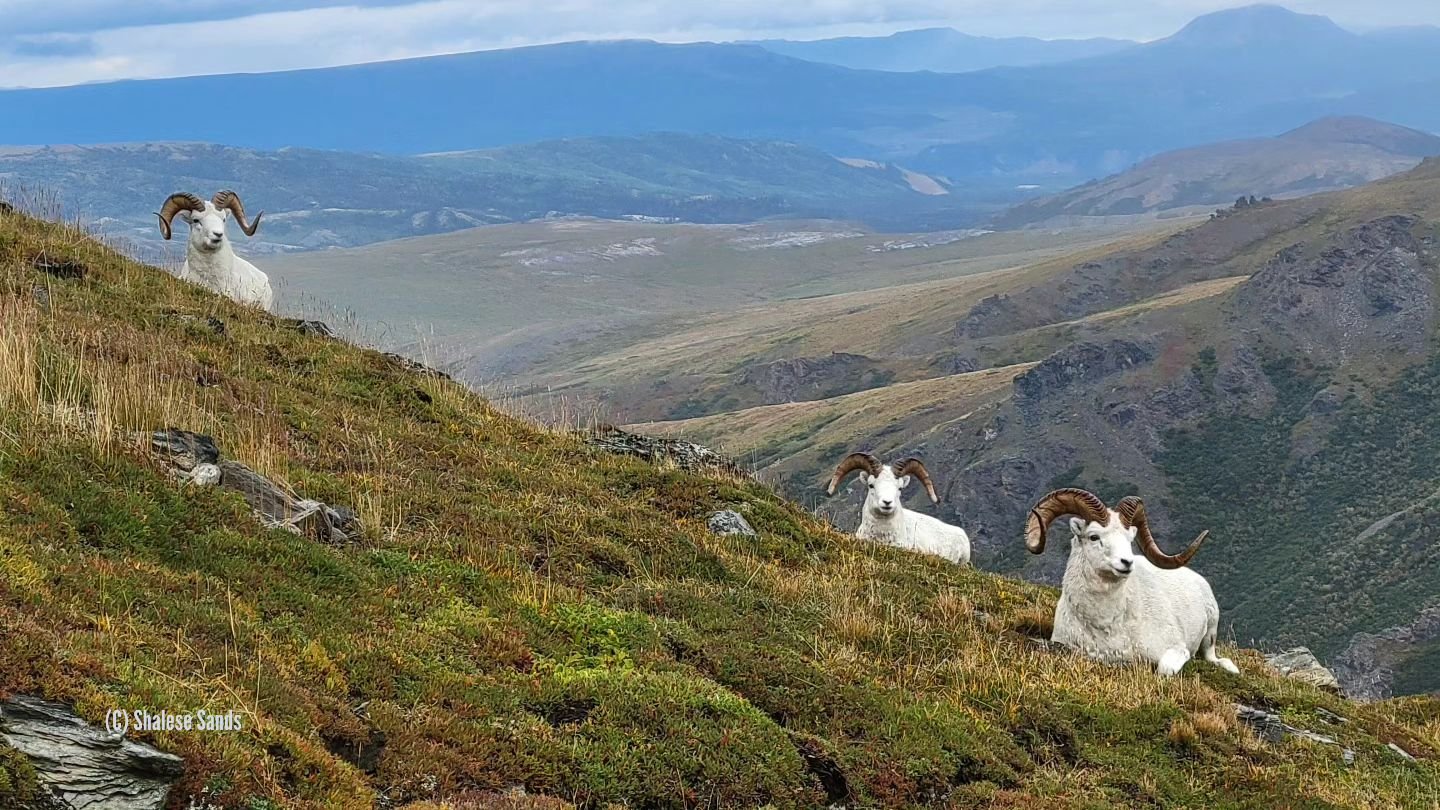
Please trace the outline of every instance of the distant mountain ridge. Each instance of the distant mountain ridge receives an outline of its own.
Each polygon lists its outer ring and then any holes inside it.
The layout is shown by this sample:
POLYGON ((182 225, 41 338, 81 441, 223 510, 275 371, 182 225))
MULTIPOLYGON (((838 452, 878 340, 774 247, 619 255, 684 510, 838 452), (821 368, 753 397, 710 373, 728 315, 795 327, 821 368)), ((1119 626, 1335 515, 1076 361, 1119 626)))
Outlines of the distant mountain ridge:
POLYGON ((1363 117, 1334 117, 1316 121, 1273 138, 1231 141, 1165 153, 1148 159, 1123 172, 1061 193, 1021 204, 994 221, 999 227, 1016 227, 1065 218, 1146 214, 1191 206, 1228 204, 1241 196, 1291 197, 1357 186, 1413 168, 1425 157, 1440 155, 1440 136, 1363 117))
POLYGON ((859 69, 901 72, 926 71, 959 73, 1003 66, 1024 66, 1054 63, 1115 52, 1139 44, 1128 40, 1097 38, 1077 40, 1049 40, 1030 37, 996 38, 970 35, 948 27, 904 31, 881 37, 846 37, 811 40, 770 39, 745 42, 791 57, 859 69))
POLYGON ((1416 102, 1440 87, 1440 29, 1354 34, 1317 18, 1265 6, 1203 16, 1170 38, 1058 64, 995 68, 961 74, 859 70, 788 57, 754 45, 705 43, 677 45, 632 41, 571 43, 304 71, 127 82, 0 93, 0 143, 104 143, 179 140, 227 143, 264 150, 290 146, 399 154, 475 149, 570 137, 631 136, 660 131, 788 141, 843 156, 895 163, 986 191, 1032 183, 1055 189, 1114 172, 1161 151, 1211 142, 1271 134, 1329 115, 1362 114, 1421 129, 1440 129, 1440 106, 1416 102), (227 115, 212 115, 213 98, 224 98, 227 115))

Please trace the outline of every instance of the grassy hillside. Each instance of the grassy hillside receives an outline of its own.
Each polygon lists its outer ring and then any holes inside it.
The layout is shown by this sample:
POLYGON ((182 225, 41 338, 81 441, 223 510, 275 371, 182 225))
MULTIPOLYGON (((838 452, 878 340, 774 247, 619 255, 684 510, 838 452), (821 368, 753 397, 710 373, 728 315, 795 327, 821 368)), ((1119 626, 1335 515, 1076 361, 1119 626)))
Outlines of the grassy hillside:
MULTIPOLYGON (((236 709, 247 719, 244 733, 140 735, 187 760, 172 806, 200 798, 227 807, 515 807, 495 792, 515 786, 580 807, 892 806, 1135 807, 1421 807, 1440 801, 1440 706, 1424 699, 1357 706, 1265 673, 1255 654, 1239 651, 1239 678, 1199 664, 1165 682, 1141 667, 1105 668, 1036 644, 1055 599, 1049 590, 853 541, 749 480, 687 472, 600 454, 572 436, 542 431, 505 416, 454 384, 414 374, 384 356, 295 331, 119 257, 68 229, 0 213, 0 691, 70 701, 92 721, 113 707, 236 709), (237 495, 182 484, 146 453, 135 433, 170 425, 213 433, 222 451, 312 497, 357 508, 365 529, 354 543, 331 546, 257 524, 237 495), (1348 766, 1338 748, 1300 741, 1266 744, 1234 719, 1234 700, 1272 707, 1293 724, 1318 727, 1322 708, 1350 719, 1327 731, 1356 753, 1348 766), (760 537, 712 537, 703 522, 713 508, 744 511, 760 537), (36 264, 85 274, 79 281, 39 273, 36 264), (1385 747, 1393 741, 1421 759, 1408 763, 1385 747)), ((0 750, 0 807, 22 801, 34 777, 14 752, 0 750)))
MULTIPOLYGON (((1003 275, 991 288, 948 298, 968 310, 951 323, 949 351, 981 370, 1037 362, 978 408, 965 396, 921 414, 896 407, 900 384, 800 407, 785 406, 647 426, 649 432, 699 436, 759 462, 796 497, 814 493, 840 448, 794 441, 804 431, 890 454, 922 452, 947 496, 938 514, 971 529, 982 565, 1055 582, 1064 555, 1032 558, 1011 540, 1010 527, 1023 518, 1025 505, 1053 486, 1079 484, 1112 494, 1146 493, 1169 537, 1213 531, 1201 569, 1211 576, 1233 637, 1270 648, 1304 643, 1359 676, 1371 672, 1388 688, 1440 692, 1433 648, 1440 633, 1425 617, 1435 610, 1440 557, 1430 524, 1440 477, 1430 436, 1437 434, 1435 292, 1440 281, 1440 161, 1430 160, 1410 172, 1362 188, 1240 210, 1171 236, 1100 257, 1079 256, 1003 275), (808 422, 808 413, 832 414, 833 422, 808 422)), ((870 314, 860 311, 837 319, 804 350, 815 354, 870 314)), ((944 391, 944 377, 910 357, 924 381, 905 384, 944 391)), ((933 330, 899 330, 884 337, 898 347, 933 330)), ((845 504, 830 503, 827 514, 853 516, 845 504)))

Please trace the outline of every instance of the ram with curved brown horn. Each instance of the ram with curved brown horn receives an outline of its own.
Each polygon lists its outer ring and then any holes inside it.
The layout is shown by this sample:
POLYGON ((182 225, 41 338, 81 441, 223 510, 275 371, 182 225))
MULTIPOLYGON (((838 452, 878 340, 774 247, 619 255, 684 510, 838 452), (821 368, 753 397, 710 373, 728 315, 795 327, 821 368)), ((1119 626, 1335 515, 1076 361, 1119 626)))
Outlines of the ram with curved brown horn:
POLYGON ((253 237, 257 230, 264 212, 257 213, 252 223, 247 221, 243 204, 238 194, 231 190, 223 190, 216 193, 211 201, 214 207, 221 210, 229 211, 247 237, 253 237))
POLYGON ((1030 510, 1025 529, 1025 545, 1032 554, 1043 554, 1047 529, 1059 518, 1070 514, 1071 549, 1055 614, 1052 639, 1105 663, 1148 662, 1163 676, 1176 675, 1198 652, 1206 661, 1238 674, 1235 664, 1215 652, 1220 610, 1207 580, 1186 566, 1209 534, 1204 531, 1182 554, 1166 554, 1152 536, 1142 499, 1127 496, 1113 510, 1092 492, 1071 488, 1048 493, 1030 510), (1144 557, 1136 558, 1133 545, 1138 537, 1144 557))
POLYGON ((942 557, 957 564, 967 564, 970 559, 970 541, 963 529, 945 523, 936 518, 906 509, 901 502, 901 493, 913 479, 919 480, 934 504, 940 502, 933 481, 922 460, 912 457, 890 464, 883 464, 874 454, 859 452, 846 456, 836 468, 826 489, 828 494, 834 495, 840 483, 853 473, 860 472, 866 487, 866 495, 856 536, 863 539, 942 557))
POLYGON ((155 214, 159 220, 160 230, 163 238, 168 241, 173 237, 173 219, 182 212, 203 213, 207 210, 204 203, 197 195, 180 192, 171 195, 163 204, 160 211, 155 214))
POLYGON ((185 263, 180 272, 180 279, 195 282, 241 303, 269 309, 273 302, 273 291, 267 276, 248 261, 236 255, 226 232, 227 219, 233 215, 247 236, 253 235, 258 227, 260 215, 252 222, 247 221, 239 196, 230 191, 221 191, 210 201, 204 201, 194 194, 180 192, 170 195, 157 213, 162 237, 168 240, 172 237, 173 220, 179 215, 188 225, 190 230, 185 263))

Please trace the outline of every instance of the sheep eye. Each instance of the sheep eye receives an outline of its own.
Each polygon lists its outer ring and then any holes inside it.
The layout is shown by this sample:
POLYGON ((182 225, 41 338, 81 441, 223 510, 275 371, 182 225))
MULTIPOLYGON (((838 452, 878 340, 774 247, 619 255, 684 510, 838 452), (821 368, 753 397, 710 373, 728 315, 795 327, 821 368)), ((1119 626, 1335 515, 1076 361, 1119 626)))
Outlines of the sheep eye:
POLYGON ((1092 541, 1099 542, 1100 538, 1098 534, 1091 534, 1088 538, 1092 541))

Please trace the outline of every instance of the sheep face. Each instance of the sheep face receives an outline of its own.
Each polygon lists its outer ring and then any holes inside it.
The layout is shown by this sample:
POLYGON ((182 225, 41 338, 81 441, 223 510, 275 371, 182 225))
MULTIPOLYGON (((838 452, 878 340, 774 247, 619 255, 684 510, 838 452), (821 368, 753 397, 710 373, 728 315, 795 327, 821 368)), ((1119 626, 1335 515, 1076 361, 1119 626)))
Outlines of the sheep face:
POLYGON ((1132 545, 1137 533, 1137 528, 1124 526, 1119 516, 1111 511, 1105 524, 1073 517, 1068 521, 1072 532, 1072 557, 1081 560, 1090 577, 1101 582, 1118 584, 1126 580, 1135 569, 1135 556, 1132 545))
POLYGON ((228 210, 216 208, 212 203, 207 201, 203 212, 195 211, 182 211, 180 215, 190 227, 190 242, 195 249, 202 252, 211 253, 220 250, 226 238, 226 225, 229 215, 228 210))
POLYGON ((897 476, 892 468, 888 466, 882 466, 878 475, 862 473, 867 485, 865 508, 878 517, 887 518, 892 516, 900 510, 900 501, 901 493, 911 482, 911 475, 897 476))

